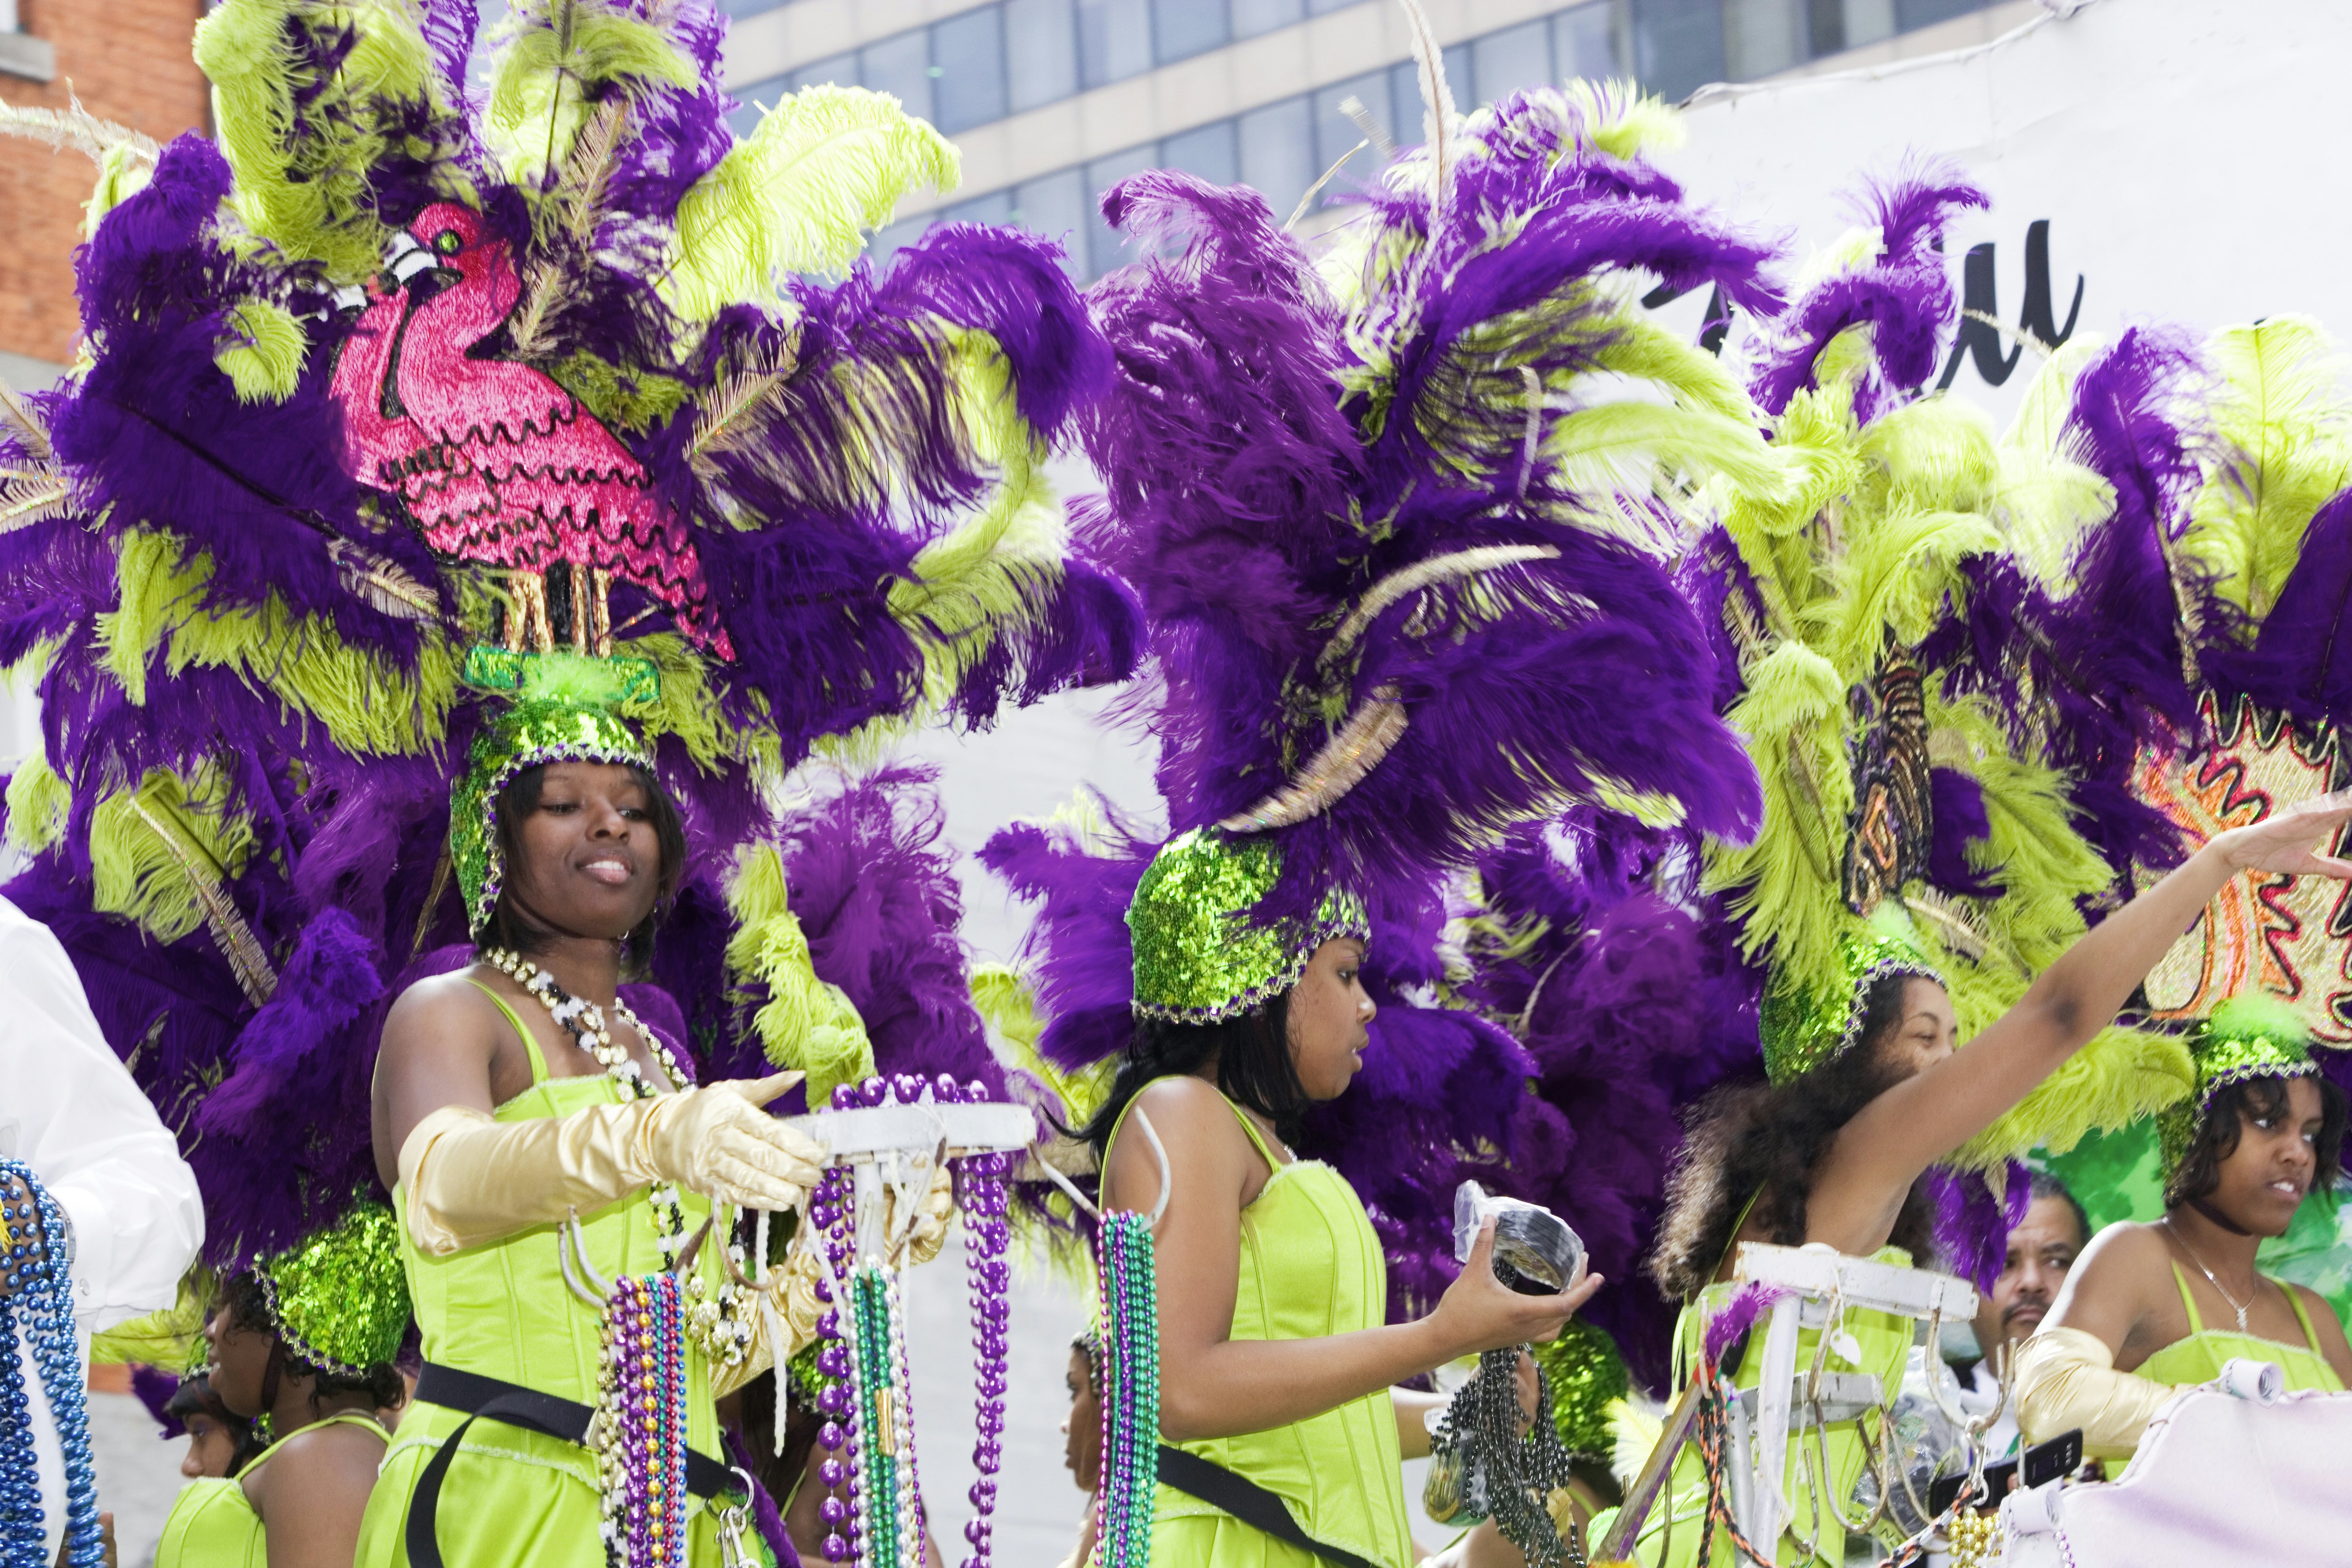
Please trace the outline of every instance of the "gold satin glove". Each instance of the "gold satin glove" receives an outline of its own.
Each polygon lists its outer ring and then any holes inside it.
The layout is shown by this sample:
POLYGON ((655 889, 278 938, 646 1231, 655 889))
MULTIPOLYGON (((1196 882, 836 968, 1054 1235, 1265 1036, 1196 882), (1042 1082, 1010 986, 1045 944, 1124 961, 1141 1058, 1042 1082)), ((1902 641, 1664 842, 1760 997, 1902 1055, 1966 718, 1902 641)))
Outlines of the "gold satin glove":
POLYGON ((758 1109, 798 1083, 801 1074, 784 1073, 759 1080, 728 1082, 616 1105, 591 1107, 566 1116, 499 1123, 478 1109, 443 1106, 420 1121, 403 1145, 397 1161, 410 1232, 423 1251, 442 1256, 603 1206, 659 1180, 742 1207, 797 1209, 816 1179, 822 1156, 813 1142, 758 1109))
POLYGON ((2135 1452, 2149 1419, 2179 1394, 2179 1388, 2114 1368, 2114 1352, 2098 1337, 2082 1330, 2045 1326, 2018 1346, 2015 1393, 2019 1426, 2029 1445, 2080 1426, 2085 1458, 2124 1458, 2135 1452))
MULTIPOLYGON (((955 1212, 951 1169, 943 1162, 933 1169, 931 1183, 924 1195, 907 1238, 907 1266, 921 1265, 932 1261, 942 1248, 955 1212)), ((895 1228, 896 1192, 886 1197, 886 1235, 895 1228)))

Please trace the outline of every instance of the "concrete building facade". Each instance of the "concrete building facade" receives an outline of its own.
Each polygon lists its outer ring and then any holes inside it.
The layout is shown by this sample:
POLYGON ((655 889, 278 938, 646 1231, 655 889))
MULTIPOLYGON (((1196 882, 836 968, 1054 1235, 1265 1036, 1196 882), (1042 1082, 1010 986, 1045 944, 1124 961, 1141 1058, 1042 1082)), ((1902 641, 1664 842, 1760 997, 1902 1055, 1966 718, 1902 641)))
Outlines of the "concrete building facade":
MULTIPOLYGON (((1123 259, 1118 240, 1100 224, 1095 197, 1114 181, 1144 167, 1177 167, 1218 183, 1248 182, 1287 214, 1335 164, 1337 188, 1372 171, 1381 145, 1419 141, 1422 109, 1404 12, 1391 0, 722 0, 733 16, 726 70, 746 126, 782 94, 831 80, 891 92, 960 144, 964 181, 953 194, 912 195, 879 244, 887 252, 940 219, 1016 223, 1068 240, 1072 271, 1091 279, 1123 259)), ((1466 107, 1571 77, 1627 78, 1677 100, 1704 84, 1864 64, 1988 41, 2034 10, 2027 0, 1423 0, 1457 102, 1466 107)))
MULTIPOLYGON (((208 87, 193 61, 191 37, 202 10, 201 0, 0 0, 0 100, 16 108, 67 109, 77 100, 89 112, 164 142, 187 130, 208 127, 208 87)), ((6 215, 10 242, 0 249, 0 382, 24 389, 47 385, 73 357, 78 324, 72 264, 96 168, 83 154, 11 138, 0 153, 0 212, 6 215)))

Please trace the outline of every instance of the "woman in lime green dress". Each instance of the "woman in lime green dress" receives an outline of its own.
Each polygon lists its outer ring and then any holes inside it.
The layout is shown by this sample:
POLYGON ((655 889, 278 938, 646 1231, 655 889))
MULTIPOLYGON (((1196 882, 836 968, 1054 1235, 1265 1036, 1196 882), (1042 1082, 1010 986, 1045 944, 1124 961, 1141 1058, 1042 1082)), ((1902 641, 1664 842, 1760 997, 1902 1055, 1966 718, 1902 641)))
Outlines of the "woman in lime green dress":
POLYGON ((2110 1225, 2083 1252, 2042 1326, 2020 1350, 2016 1388, 2021 1428, 2029 1442, 2080 1426, 2089 1458, 2123 1458, 2136 1451, 2145 1423, 2182 1387, 2210 1382, 2236 1357, 2276 1363, 2288 1389, 2340 1391, 2352 1382, 2352 1352, 2342 1324, 2318 1293, 2256 1272, 2256 1251, 2263 1237, 2284 1235, 2307 1193, 2335 1182, 2347 1114, 2344 1094, 2317 1072, 2305 1028, 2287 1007, 2249 1000, 2223 1004, 2191 1038, 2200 1078, 2194 1096, 2158 1118, 2167 1182, 2165 1216, 2155 1223, 2110 1225))
MULTIPOLYGON (((2042 972, 2017 1004, 1958 1050, 1953 1005, 1938 976, 1899 938, 1885 934, 1846 950, 1851 990, 1826 1016, 1777 993, 1766 1001, 1764 1042, 1770 1089, 1734 1090, 1703 1110, 1673 1187, 1653 1269, 1663 1289, 1685 1302, 1677 1334, 1678 1379, 1690 1376, 1707 1325, 1730 1300, 1732 1268, 1739 1243, 1823 1244, 1849 1257, 1923 1262, 1932 1243, 1929 1208, 1916 1185, 1928 1166, 1952 1154, 2022 1100, 2108 1023, 2173 942, 2230 879, 2248 870, 2352 879, 2352 866, 2313 847, 2352 815, 2352 797, 2328 796, 2213 837, 2172 873, 2101 922, 2042 972)), ((1827 1503, 1847 1511, 1864 1457, 1852 1422, 1832 1426, 1813 1456, 1822 1481, 1812 1480, 1802 1444, 1791 1441, 1782 1484, 1792 1509, 1779 1561, 1839 1563, 1845 1540, 1827 1503)), ((1686 1445, 1636 1535, 1635 1554, 1643 1563, 1695 1562, 1710 1506, 1706 1471, 1695 1447, 1686 1445)), ((1910 1321, 1849 1310, 1843 1325, 1854 1338, 1828 1369, 1874 1373, 1891 1393, 1914 1335, 1910 1321)), ((1720 1365, 1742 1389, 1758 1384, 1761 1347, 1732 1342, 1720 1365)), ((1709 1554, 1716 1568, 1733 1562, 1737 1549, 1718 1527, 1709 1554)), ((1605 1543, 1620 1533, 1615 1510, 1595 1518, 1591 1537, 1605 1543)), ((1797 1364, 1813 1364, 1819 1332, 1801 1333, 1797 1364)))
POLYGON ((410 1320, 391 1214, 380 1203, 362 1203, 339 1225, 227 1281, 221 1303, 205 1326, 212 1388, 226 1409, 266 1428, 273 1440, 232 1476, 198 1478, 178 1494, 154 1558, 158 1568, 340 1568, 352 1563, 365 1508, 389 1439, 377 1414, 400 1405, 403 1382, 392 1364, 410 1320))
POLYGON ((795 1209, 817 1174, 816 1149, 760 1110, 798 1077, 698 1087, 616 996, 625 964, 641 964, 686 849, 677 815, 655 782, 648 749, 623 720, 581 701, 526 693, 476 743, 473 768, 452 806, 452 856, 479 955, 471 967, 411 986, 389 1012, 374 1086, 375 1161, 395 1200, 425 1367, 369 1505, 358 1562, 472 1568, 572 1567, 621 1554, 692 1568, 714 1568, 723 1558, 719 1514, 736 1502, 714 1412, 714 1396, 789 1351, 765 1340, 769 1314, 734 1310, 723 1267, 731 1205, 795 1209), (687 1498, 680 1524, 656 1509, 626 1524, 603 1483, 622 1474, 584 1445, 605 1365, 604 1281, 653 1277, 679 1274, 686 1303, 682 1387, 687 1498), (716 1201, 722 1208, 709 1245, 694 1244, 716 1201))
POLYGON ((1335 1169, 1291 1152, 1296 1120, 1312 1103, 1339 1097, 1360 1068, 1374 1007, 1358 978, 1369 931, 1346 900, 1332 899, 1313 928, 1251 926, 1242 916, 1275 882, 1279 851, 1265 840, 1234 840, 1212 831, 1185 834, 1161 849, 1143 876, 1130 909, 1137 1024, 1108 1100, 1083 1133, 1101 1153, 1105 1207, 1151 1211, 1167 1201, 1154 1237, 1160 1362, 1160 1442, 1202 1464, 1161 1457, 1150 1560, 1168 1568, 1312 1568, 1317 1555, 1238 1517, 1232 1487, 1271 1497, 1302 1537, 1382 1568, 1409 1568, 1416 1554, 1407 1526, 1400 1460, 1429 1452, 1424 1415, 1435 1399, 1391 1386, 1473 1352, 1549 1338, 1601 1282, 1596 1276, 1559 1295, 1525 1297, 1502 1287, 1490 1269, 1491 1230, 1433 1313, 1412 1323, 1387 1324, 1385 1259, 1360 1200, 1335 1169))

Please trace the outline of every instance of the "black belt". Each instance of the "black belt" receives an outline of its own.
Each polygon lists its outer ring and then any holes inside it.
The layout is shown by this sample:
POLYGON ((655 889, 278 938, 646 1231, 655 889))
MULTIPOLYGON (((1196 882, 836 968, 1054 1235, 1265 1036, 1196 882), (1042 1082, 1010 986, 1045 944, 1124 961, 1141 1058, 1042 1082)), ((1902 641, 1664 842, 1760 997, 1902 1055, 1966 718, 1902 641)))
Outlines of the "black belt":
POLYGON ((1379 1568, 1362 1556, 1307 1537, 1278 1495, 1206 1458, 1163 1444, 1158 1447, 1157 1478, 1160 1482, 1214 1506, 1242 1522, 1340 1568, 1379 1568))
MULTIPOLYGON (((590 1406, 492 1378, 426 1362, 415 1391, 415 1399, 467 1414, 467 1417, 440 1445, 420 1477, 406 1518, 405 1544, 410 1568, 444 1568, 436 1525, 439 1491, 461 1440, 477 1418, 487 1418, 575 1445, 583 1445, 593 1412, 590 1406)), ((730 1493, 737 1488, 730 1466, 689 1448, 687 1453, 686 1476, 689 1494, 709 1500, 730 1493)))

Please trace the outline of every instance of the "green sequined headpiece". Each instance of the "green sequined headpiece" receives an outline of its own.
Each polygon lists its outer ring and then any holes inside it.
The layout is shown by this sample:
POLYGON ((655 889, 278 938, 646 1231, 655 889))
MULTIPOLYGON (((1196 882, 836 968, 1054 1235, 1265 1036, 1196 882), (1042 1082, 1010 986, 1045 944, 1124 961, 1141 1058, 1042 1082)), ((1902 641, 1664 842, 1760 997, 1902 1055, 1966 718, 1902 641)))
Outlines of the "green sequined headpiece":
POLYGON ((410 1321, 411 1305, 397 1240, 397 1222, 391 1208, 377 1201, 362 1201, 339 1224, 317 1233, 295 1247, 257 1265, 256 1270, 275 1331, 291 1353, 320 1370, 347 1378, 362 1378, 370 1368, 394 1360, 410 1321))
POLYGON ((2168 1174, 2179 1169, 2202 1126, 2214 1096, 2228 1085, 2254 1079, 2309 1076, 2319 1071, 2310 1054, 2311 1034, 2290 1004, 2267 994, 2235 997, 2220 1005, 2189 1037, 2189 1050, 2198 1073, 2193 1093, 2158 1114, 2162 1165, 2168 1174))
POLYGON ((1369 919, 1360 901, 1337 892, 1328 897, 1310 925, 1293 921, 1270 926, 1253 923, 1245 915, 1274 887, 1282 868, 1277 847, 1261 837, 1234 837, 1215 829, 1194 829, 1165 844, 1144 872, 1127 913, 1133 950, 1134 1012, 1139 1016, 1190 1023, 1214 1023, 1246 1013, 1294 985, 1321 942, 1343 937, 1369 940, 1369 919))
POLYGON ((650 748, 614 710, 627 693, 624 684, 631 671, 608 667, 610 662, 557 655, 538 658, 523 679, 521 694, 474 741, 469 771, 453 795, 450 847, 471 935, 478 936, 487 928, 503 884, 504 868, 499 843, 496 804, 504 786, 527 769, 560 761, 632 764, 651 772, 655 764, 650 748))
POLYGON ((1907 940, 1883 930, 1847 936, 1841 948, 1843 976, 1838 983, 1812 988, 1777 977, 1768 989, 1761 1010, 1760 1033, 1769 1079, 1777 1086, 1838 1058, 1859 1040, 1871 989, 1878 981, 1895 974, 1946 983, 1944 978, 1907 940))

